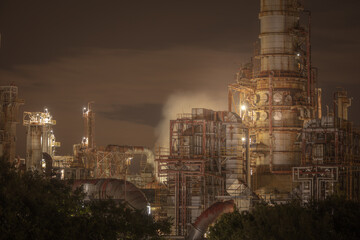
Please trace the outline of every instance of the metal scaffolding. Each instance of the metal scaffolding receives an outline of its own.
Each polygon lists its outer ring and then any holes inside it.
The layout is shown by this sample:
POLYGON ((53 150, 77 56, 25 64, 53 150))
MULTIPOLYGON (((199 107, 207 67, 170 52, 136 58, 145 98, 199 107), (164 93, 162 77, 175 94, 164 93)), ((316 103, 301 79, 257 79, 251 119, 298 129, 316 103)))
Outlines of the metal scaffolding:
MULTIPOLYGON (((316 166, 335 167, 339 169, 339 173, 338 182, 339 190, 344 192, 348 199, 360 200, 360 177, 359 173, 360 167, 360 132, 353 128, 352 122, 348 121, 348 109, 351 105, 351 99, 347 97, 347 92, 340 90, 334 94, 334 111, 321 118, 307 121, 302 131, 301 141, 302 151, 302 166, 316 166)), ((311 196, 317 196, 326 190, 320 189, 311 196)))
POLYGON ((318 110, 315 94, 320 92, 315 90, 316 76, 316 71, 311 64, 311 51, 310 36, 311 22, 310 13, 304 10, 301 2, 297 0, 261 0, 259 44, 255 44, 254 57, 251 62, 241 67, 234 83, 228 85, 228 111, 237 112, 249 130, 250 157, 252 178, 252 188, 258 195, 278 195, 277 197, 287 198, 293 187, 291 181, 292 167, 301 166, 301 148, 298 138, 302 131, 304 122, 315 117, 318 110), (300 20, 307 16, 305 27, 300 20), (284 184, 284 182, 290 182, 290 184, 284 184))
POLYGON ((8 86, 0 86, 0 157, 4 157, 5 161, 15 162, 16 144, 16 124, 18 123, 19 107, 24 104, 24 100, 18 98, 18 90, 17 86, 12 85, 8 86))
POLYGON ((246 146, 247 131, 241 123, 240 117, 234 113, 224 112, 217 112, 206 109, 198 109, 194 108, 191 114, 180 114, 176 120, 170 120, 170 149, 159 148, 156 154, 156 159, 158 166, 158 176, 169 189, 169 198, 168 215, 173 217, 175 222, 173 232, 177 235, 185 235, 188 230, 187 228, 190 223, 194 222, 201 212, 222 197, 228 195, 233 196, 240 193, 243 185, 248 181, 247 176, 248 176, 247 145, 246 146))
POLYGON ((131 161, 133 157, 133 155, 131 154, 123 153, 115 151, 97 151, 96 154, 96 165, 94 171, 94 177, 97 178, 106 178, 125 179, 127 168, 131 161))
POLYGON ((293 182, 300 183, 299 189, 300 191, 300 196, 303 202, 309 202, 312 200, 323 200, 334 193, 336 184, 339 180, 339 166, 321 166, 311 165, 313 166, 301 167, 293 167, 293 182))

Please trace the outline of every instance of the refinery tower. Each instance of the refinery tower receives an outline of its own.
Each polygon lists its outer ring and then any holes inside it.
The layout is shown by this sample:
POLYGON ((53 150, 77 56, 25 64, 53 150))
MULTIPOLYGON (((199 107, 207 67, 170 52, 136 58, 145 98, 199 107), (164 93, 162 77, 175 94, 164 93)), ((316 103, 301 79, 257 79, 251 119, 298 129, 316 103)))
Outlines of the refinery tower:
POLYGON ((249 129, 249 139, 251 147, 250 153, 252 188, 260 195, 267 197, 285 198, 292 189, 291 173, 292 167, 301 165, 301 147, 299 139, 304 122, 315 117, 321 112, 321 108, 315 101, 318 90, 314 88, 315 84, 315 72, 311 65, 310 24, 310 13, 303 10, 301 2, 297 0, 261 0, 260 15, 259 13, 260 25, 259 43, 255 48, 255 56, 252 62, 241 68, 236 83, 229 85, 229 111, 235 111, 240 115, 249 129))

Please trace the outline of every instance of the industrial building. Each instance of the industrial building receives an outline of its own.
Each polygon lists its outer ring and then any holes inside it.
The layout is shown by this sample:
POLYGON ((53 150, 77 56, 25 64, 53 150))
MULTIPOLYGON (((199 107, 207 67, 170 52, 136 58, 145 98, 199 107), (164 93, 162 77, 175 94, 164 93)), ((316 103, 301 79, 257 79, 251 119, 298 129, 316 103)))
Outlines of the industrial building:
POLYGON ((43 112, 24 112, 23 119, 23 124, 26 128, 26 152, 25 165, 28 170, 37 170, 39 171, 46 166, 50 171, 49 165, 53 158, 55 154, 55 147, 60 147, 60 143, 55 141, 55 136, 52 127, 54 125, 56 125, 56 121, 52 119, 53 118, 46 107, 43 112))
POLYGON ((20 121, 18 120, 19 112, 19 107, 24 104, 24 100, 18 98, 18 88, 13 85, 8 86, 0 86, 0 121, 0 157, 2 157, 6 160, 11 162, 15 162, 16 140, 16 124, 20 121))
POLYGON ((158 149, 156 158, 159 178, 167 187, 169 191, 167 205, 163 205, 167 212, 175 221, 174 232, 179 235, 184 235, 187 231, 190 223, 193 223, 200 214, 214 203, 221 200, 235 198, 239 208, 249 209, 250 203, 248 197, 242 199, 238 197, 248 196, 250 192, 247 185, 250 168, 248 158, 249 148, 249 144, 246 140, 248 136, 248 131, 242 123, 240 117, 234 113, 225 111, 217 112, 206 109, 198 109, 194 108, 191 114, 180 114, 178 118, 170 122, 170 149, 158 149))
MULTIPOLYGON (((57 156, 54 149, 61 145, 55 141, 53 127, 56 123, 47 109, 42 112, 24 112, 23 124, 26 128, 26 169, 44 171, 46 175, 63 179, 76 179, 74 187, 83 185, 89 199, 100 199, 110 196, 116 199, 126 201, 133 207, 148 210, 157 218, 172 217, 174 221, 172 234, 174 239, 202 239, 208 227, 223 213, 231 211, 235 205, 240 210, 248 210, 258 201, 280 203, 299 198, 305 202, 314 199, 321 200, 334 193, 345 194, 348 199, 360 200, 360 133, 348 118, 351 99, 343 89, 339 89, 334 95, 332 107, 324 111, 322 107, 322 91, 317 84, 317 69, 312 66, 311 51, 311 15, 299 0, 260 0, 260 34, 253 59, 241 67, 234 82, 228 86, 228 110, 220 111, 194 107, 191 113, 181 113, 169 123, 169 147, 160 146, 150 149, 140 146, 109 145, 105 147, 97 146, 95 139, 95 113, 92 101, 83 109, 84 135, 73 148, 73 156, 57 156)), ((20 105, 25 102, 19 99, 16 85, 0 87, 1 100, 0 155, 11 161, 15 161, 15 127, 20 105)))
POLYGON ((243 119, 243 123, 249 130, 251 178, 250 184, 253 192, 259 197, 265 200, 278 201, 286 201, 296 196, 304 200, 314 199, 323 199, 328 195, 334 193, 335 189, 345 192, 350 199, 358 199, 359 195, 358 186, 359 177, 357 172, 358 150, 358 132, 352 127, 352 123, 348 119, 348 109, 351 105, 351 100, 347 95, 346 91, 340 90, 334 94, 333 111, 328 110, 324 117, 322 109, 322 90, 317 87, 317 69, 312 66, 311 59, 311 15, 309 11, 305 11, 300 1, 290 0, 285 1, 273 0, 261 0, 260 21, 260 44, 255 50, 255 55, 251 62, 245 65, 239 72, 235 83, 229 85, 228 110, 235 112, 243 119), (305 27, 300 23, 306 20, 305 27))

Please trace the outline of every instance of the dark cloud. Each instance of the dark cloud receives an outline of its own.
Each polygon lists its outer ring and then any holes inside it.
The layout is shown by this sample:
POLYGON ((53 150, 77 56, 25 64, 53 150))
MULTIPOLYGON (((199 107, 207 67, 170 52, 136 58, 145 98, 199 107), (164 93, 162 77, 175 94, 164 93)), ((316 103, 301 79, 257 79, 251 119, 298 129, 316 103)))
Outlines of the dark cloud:
POLYGON ((141 124, 148 125, 153 127, 157 126, 162 116, 162 111, 163 105, 159 104, 139 104, 137 105, 116 105, 112 106, 113 110, 105 112, 99 110, 98 114, 106 118, 113 120, 122 121, 126 121, 141 124))
POLYGON ((141 0, 137 1, 93 0, 67 0, 59 1, 37 0, 32 1, 20 0, 2 0, 0 7, 0 27, 2 34, 2 43, 3 47, 0 62, 3 67, 10 67, 15 64, 42 63, 61 57, 67 57, 83 53, 89 48, 157 50, 178 46, 192 46, 222 49, 235 49, 251 47, 251 38, 256 37, 257 29, 256 30, 257 17, 256 13, 257 1, 248 1, 245 8, 240 1, 229 1, 223 4, 216 2, 199 0, 195 1, 141 0), (239 44, 238 38, 245 38, 250 40, 239 44), (246 21, 241 21, 245 15, 250 16, 246 21))
MULTIPOLYGON (((5 79, 15 82, 19 87, 20 97, 26 100, 21 110, 28 111, 41 111, 46 105, 57 122, 55 132, 57 139, 63 144, 57 153, 62 154, 69 154, 72 150, 72 145, 80 141, 83 135, 82 116, 81 109, 90 101, 95 101, 94 107, 96 114, 96 140, 98 145, 103 146, 109 144, 125 144, 153 146, 155 142, 154 127, 161 116, 160 108, 174 92, 193 90, 191 91, 221 92, 226 97, 226 85, 233 81, 233 76, 238 66, 236 62, 240 55, 245 61, 249 56, 243 56, 236 53, 204 50, 192 48, 179 48, 156 51, 142 51, 93 49, 86 54, 75 56, 71 58, 61 58, 56 61, 51 61, 46 64, 18 65, 13 71, 0 71, 1 79, 5 79), (134 106, 133 110, 125 106, 134 106), (118 109, 117 105, 123 107, 118 109)), ((20 154, 24 157, 25 145, 25 127, 18 125, 18 147, 20 154)), ((177 108, 177 112, 187 111, 188 107, 177 108)), ((223 97, 219 102, 227 98, 223 97)), ((197 106, 202 103, 196 102, 197 106)))

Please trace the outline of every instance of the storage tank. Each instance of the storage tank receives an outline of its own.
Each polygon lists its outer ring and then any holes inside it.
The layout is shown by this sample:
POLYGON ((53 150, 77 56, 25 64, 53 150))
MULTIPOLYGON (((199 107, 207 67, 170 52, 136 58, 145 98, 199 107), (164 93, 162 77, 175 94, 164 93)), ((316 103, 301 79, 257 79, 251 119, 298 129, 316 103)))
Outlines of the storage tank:
POLYGON ((41 169, 42 153, 42 147, 41 143, 42 139, 42 126, 38 126, 30 125, 27 128, 26 137, 27 135, 26 146, 26 168, 29 170, 36 170, 40 171, 41 169))

